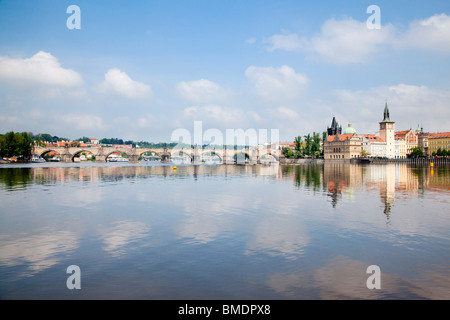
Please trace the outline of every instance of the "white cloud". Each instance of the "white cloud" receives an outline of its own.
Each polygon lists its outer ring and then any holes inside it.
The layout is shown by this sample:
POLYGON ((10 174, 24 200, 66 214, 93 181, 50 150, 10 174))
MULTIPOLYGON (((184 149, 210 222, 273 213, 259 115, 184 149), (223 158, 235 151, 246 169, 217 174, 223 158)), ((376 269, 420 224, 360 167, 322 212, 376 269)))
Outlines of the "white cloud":
POLYGON ((261 97, 268 102, 275 102, 279 103, 287 101, 292 101, 299 98, 303 92, 309 81, 305 75, 297 73, 289 66, 284 65, 278 68, 250 66, 245 72, 246 77, 253 83, 257 95, 261 97))
POLYGON ((224 99, 227 95, 226 91, 220 87, 217 83, 210 81, 206 79, 200 79, 200 80, 185 82, 181 82, 176 85, 176 88, 179 94, 185 99, 191 102, 198 103, 212 103, 220 101, 224 99))
POLYGON ((445 14, 436 14, 429 18, 421 20, 414 20, 406 31, 402 32, 392 25, 382 25, 381 29, 369 29, 366 23, 349 18, 340 20, 330 19, 324 22, 319 33, 310 38, 302 37, 295 33, 275 34, 264 41, 270 45, 266 48, 269 52, 280 50, 302 53, 311 58, 328 63, 336 64, 365 63, 369 61, 377 54, 390 47, 401 49, 417 48, 446 53, 450 53, 450 17, 445 14))
POLYGON ((99 86, 100 91, 106 93, 115 93, 131 99, 145 98, 153 95, 153 93, 150 86, 146 84, 132 80, 125 72, 123 72, 116 68, 114 68, 107 71, 105 75, 105 79, 99 86))
POLYGON ((66 114, 68 115, 56 116, 55 119, 59 122, 61 122, 76 128, 83 130, 91 130, 102 129, 104 126, 102 118, 98 116, 86 114, 66 114))
POLYGON ((410 24, 409 28, 401 38, 396 42, 399 47, 412 47, 423 48, 429 50, 447 53, 450 53, 450 17, 445 14, 437 14, 427 19, 414 21, 410 24))
POLYGON ((74 87, 81 86, 83 83, 82 77, 76 72, 70 69, 63 68, 58 61, 58 59, 49 53, 42 51, 40 51, 30 58, 21 59, 19 58, 12 58, 4 56, 0 56, 0 80, 17 83, 34 84, 40 84, 67 87, 74 87))
POLYGON ((244 114, 241 110, 228 108, 215 105, 208 105, 206 106, 192 106, 184 109, 184 115, 189 118, 200 120, 213 120, 218 122, 227 123, 236 122, 242 120, 244 114))
POLYGON ((294 121, 300 119, 300 115, 295 111, 290 108, 283 106, 278 107, 272 111, 273 116, 283 120, 294 121))
POLYGON ((334 19, 330 19, 323 24, 320 34, 315 36, 309 41, 307 50, 317 56, 322 60, 326 62, 341 64, 344 63, 365 63, 377 53, 380 51, 383 45, 390 42, 393 36, 394 29, 390 26, 384 26, 380 29, 369 29, 365 22, 361 22, 351 19, 342 20, 338 21, 334 19))
POLYGON ((426 86, 421 86, 405 84, 399 84, 391 86, 382 86, 359 91, 341 90, 332 91, 327 98, 321 101, 322 106, 317 106, 323 110, 330 110, 329 116, 331 124, 331 116, 337 109, 339 113, 336 116, 338 121, 345 127, 350 121, 359 133, 375 133, 378 129, 378 122, 382 120, 382 113, 384 108, 384 104, 387 99, 390 110, 391 119, 396 122, 396 128, 399 130, 405 130, 411 127, 416 128, 418 124, 423 125, 425 131, 433 132, 447 130, 447 125, 445 119, 450 119, 450 92, 442 90, 433 89, 426 86), (430 116, 430 110, 439 117, 430 116))
POLYGON ((297 34, 293 33, 289 34, 277 34, 272 36, 264 41, 265 42, 271 45, 266 49, 270 52, 277 50, 283 50, 287 51, 300 52, 305 49, 306 42, 305 38, 300 39, 297 34))
POLYGON ((394 30, 391 26, 384 26, 379 30, 372 30, 367 27, 366 23, 351 19, 338 20, 332 19, 328 20, 322 25, 321 32, 310 39, 304 37, 300 38, 297 34, 275 34, 266 41, 271 45, 267 49, 268 51, 281 50, 304 53, 313 58, 329 63, 341 64, 350 63, 362 63, 366 62, 376 53, 381 49, 381 46, 392 39, 394 30))

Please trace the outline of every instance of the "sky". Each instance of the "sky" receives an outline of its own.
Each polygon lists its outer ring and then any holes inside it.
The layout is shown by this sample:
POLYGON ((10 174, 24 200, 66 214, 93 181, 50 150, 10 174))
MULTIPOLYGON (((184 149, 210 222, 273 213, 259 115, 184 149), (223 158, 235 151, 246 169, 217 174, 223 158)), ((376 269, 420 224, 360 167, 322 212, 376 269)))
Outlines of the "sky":
POLYGON ((47 133, 71 139, 83 137, 109 138, 114 137, 135 141, 170 142, 175 130, 184 129, 194 134, 195 123, 201 122, 203 132, 209 129, 218 130, 225 135, 226 130, 278 130, 280 141, 292 141, 295 136, 326 131, 334 115, 344 129, 350 122, 358 133, 377 133, 386 101, 397 130, 415 129, 420 125, 428 132, 450 132, 450 1, 390 0, 305 1, 269 0, 176 0, 125 1, 121 0, 0 0, 0 133, 11 131, 20 132, 47 133), (67 9, 72 5, 78 6, 80 13, 67 9), (380 10, 367 10, 374 5, 380 10), (71 28, 78 23, 80 28, 71 28))

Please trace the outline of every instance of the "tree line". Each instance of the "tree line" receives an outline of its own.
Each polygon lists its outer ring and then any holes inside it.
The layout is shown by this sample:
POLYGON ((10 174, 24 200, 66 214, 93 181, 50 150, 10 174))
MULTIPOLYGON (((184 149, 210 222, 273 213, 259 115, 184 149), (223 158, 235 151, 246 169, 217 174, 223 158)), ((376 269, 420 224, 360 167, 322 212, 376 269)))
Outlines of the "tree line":
POLYGON ((33 140, 27 132, 17 133, 12 131, 0 136, 0 156, 9 158, 15 156, 22 157, 27 159, 31 157, 32 151, 32 144, 33 140))
POLYGON ((322 135, 319 133, 313 132, 313 134, 308 133, 302 137, 298 136, 294 138, 294 142, 295 146, 293 151, 290 147, 284 147, 282 151, 284 156, 287 158, 301 158, 306 156, 315 157, 319 157, 324 155, 323 145, 325 140, 327 136, 327 132, 323 132, 322 135))

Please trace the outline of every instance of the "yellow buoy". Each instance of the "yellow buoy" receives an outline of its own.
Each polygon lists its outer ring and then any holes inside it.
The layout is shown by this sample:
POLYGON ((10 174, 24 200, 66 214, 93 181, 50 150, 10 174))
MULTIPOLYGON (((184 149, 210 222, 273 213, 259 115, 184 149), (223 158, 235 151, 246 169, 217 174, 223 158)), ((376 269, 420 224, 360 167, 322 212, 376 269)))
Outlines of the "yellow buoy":
POLYGON ((430 163, 430 167, 433 167, 434 165, 434 163, 430 163))

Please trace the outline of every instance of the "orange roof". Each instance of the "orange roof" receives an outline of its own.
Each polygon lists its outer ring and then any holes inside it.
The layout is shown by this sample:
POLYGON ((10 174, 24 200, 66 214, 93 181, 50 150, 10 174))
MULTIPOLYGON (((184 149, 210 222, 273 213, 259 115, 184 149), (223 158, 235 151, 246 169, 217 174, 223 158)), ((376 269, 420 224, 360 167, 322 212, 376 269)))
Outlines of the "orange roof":
POLYGON ((450 132, 446 132, 442 133, 434 133, 430 134, 429 139, 433 139, 446 138, 450 138, 450 132))
POLYGON ((395 133, 396 138, 397 136, 400 137, 404 136, 412 130, 404 130, 402 131, 396 131, 395 133))
POLYGON ((363 134, 363 137, 367 139, 368 140, 378 142, 384 142, 384 141, 381 137, 377 136, 374 134, 363 134))
MULTIPOLYGON (((355 135, 353 134, 342 134, 338 135, 339 142, 340 141, 344 141, 348 138, 349 139, 353 137, 355 135)), ((330 142, 334 141, 336 136, 334 135, 327 137, 327 141, 330 142)))

